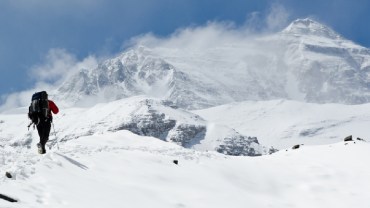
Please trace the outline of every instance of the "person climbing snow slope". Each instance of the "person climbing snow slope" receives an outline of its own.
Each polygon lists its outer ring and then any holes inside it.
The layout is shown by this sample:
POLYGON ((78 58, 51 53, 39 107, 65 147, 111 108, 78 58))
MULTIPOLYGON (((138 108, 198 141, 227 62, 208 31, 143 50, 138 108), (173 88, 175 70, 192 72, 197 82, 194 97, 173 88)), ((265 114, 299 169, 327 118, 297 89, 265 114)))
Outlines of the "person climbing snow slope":
POLYGON ((31 120, 30 127, 32 124, 36 125, 37 130, 41 141, 37 145, 39 154, 45 154, 46 152, 45 146, 48 140, 49 140, 49 136, 53 119, 52 113, 56 115, 59 111, 57 106, 53 101, 48 99, 48 94, 44 91, 33 94, 31 102, 29 109, 28 116, 31 120))

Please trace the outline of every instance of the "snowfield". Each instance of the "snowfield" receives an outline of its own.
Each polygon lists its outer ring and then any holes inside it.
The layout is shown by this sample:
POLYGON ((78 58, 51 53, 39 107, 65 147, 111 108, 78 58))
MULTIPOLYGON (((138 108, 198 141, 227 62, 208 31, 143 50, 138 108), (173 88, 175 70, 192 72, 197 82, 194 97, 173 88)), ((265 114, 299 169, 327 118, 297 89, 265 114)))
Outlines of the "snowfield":
POLYGON ((14 179, 2 178, 0 193, 13 197, 20 202, 12 203, 0 200, 0 207, 143 207, 290 207, 365 207, 369 207, 368 195, 370 191, 370 170, 367 159, 370 155, 370 144, 366 142, 341 142, 329 145, 313 146, 303 146, 297 150, 288 149, 269 155, 258 157, 233 157, 211 152, 199 152, 183 148, 154 138, 138 136, 126 131, 121 131, 102 135, 82 137, 60 145, 60 150, 54 148, 45 155, 38 155, 34 147, 25 151, 22 160, 26 160, 21 175, 16 174, 14 179), (178 165, 174 164, 173 160, 178 160, 178 165))
MULTIPOLYGON (((366 132, 370 116, 367 112, 369 105, 312 104, 283 100, 235 103, 194 112, 205 118, 215 126, 222 122, 223 129, 230 126, 241 132, 245 131, 257 136, 264 145, 282 144, 278 152, 257 157, 230 156, 211 151, 202 151, 185 148, 175 143, 148 136, 141 136, 125 130, 109 131, 101 130, 108 127, 107 122, 111 122, 110 128, 121 119, 113 119, 108 116, 114 109, 123 108, 122 103, 128 104, 132 99, 140 102, 141 98, 130 99, 106 104, 100 104, 92 108, 75 108, 62 110, 54 119, 57 144, 53 130, 50 137, 50 148, 45 155, 37 154, 36 145, 38 138, 36 130, 26 131, 27 120, 23 109, 14 110, 5 114, 1 114, 0 131, 0 165, 1 169, 0 182, 0 193, 18 200, 14 203, 0 199, 0 207, 195 207, 330 207, 370 207, 368 196, 370 192, 370 169, 367 162, 370 157, 370 145, 366 140, 366 132), (362 137, 366 141, 358 141, 344 142, 343 139, 349 132, 362 137), (309 127, 320 130, 308 135, 298 134, 309 127), (302 144, 299 149, 292 149, 290 144, 302 144), (106 113, 94 116, 87 111, 106 113), (6 171, 11 174, 12 178, 5 177, 6 171), (84 126, 84 118, 91 122, 84 126), (338 137, 334 138, 328 137, 329 133, 338 137), (92 127, 97 131, 91 132, 92 127), (339 125, 327 124, 331 122, 339 125)), ((187 115, 177 111, 167 114, 184 121, 179 115, 187 115)), ((207 122, 199 117, 200 122, 207 122)))

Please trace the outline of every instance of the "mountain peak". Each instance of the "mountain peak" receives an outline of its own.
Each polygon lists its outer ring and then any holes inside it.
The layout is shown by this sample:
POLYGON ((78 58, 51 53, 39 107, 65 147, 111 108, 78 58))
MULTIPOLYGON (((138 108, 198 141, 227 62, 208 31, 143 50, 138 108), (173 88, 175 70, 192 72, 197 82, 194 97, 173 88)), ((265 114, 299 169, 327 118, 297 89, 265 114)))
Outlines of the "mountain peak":
POLYGON ((309 18, 304 18, 306 19, 298 19, 294 21, 281 32, 285 34, 298 35, 307 35, 316 36, 334 39, 338 39, 342 37, 329 27, 316 21, 309 18))
POLYGON ((321 25, 321 24, 314 20, 309 18, 305 18, 303 19, 297 19, 292 22, 293 25, 305 25, 307 27, 317 24, 321 25))

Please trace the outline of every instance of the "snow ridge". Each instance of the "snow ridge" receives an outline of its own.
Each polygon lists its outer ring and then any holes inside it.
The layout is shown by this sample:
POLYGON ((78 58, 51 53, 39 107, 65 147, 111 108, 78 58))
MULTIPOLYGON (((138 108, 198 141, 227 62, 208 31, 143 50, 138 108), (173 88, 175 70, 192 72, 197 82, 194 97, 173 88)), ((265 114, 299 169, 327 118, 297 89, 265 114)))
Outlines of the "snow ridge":
POLYGON ((293 35, 300 36, 304 35, 305 36, 309 35, 314 36, 322 37, 330 39, 341 39, 341 36, 333 30, 327 26, 320 23, 309 18, 304 18, 306 19, 298 19, 294 21, 282 31, 282 33, 287 34, 293 35))

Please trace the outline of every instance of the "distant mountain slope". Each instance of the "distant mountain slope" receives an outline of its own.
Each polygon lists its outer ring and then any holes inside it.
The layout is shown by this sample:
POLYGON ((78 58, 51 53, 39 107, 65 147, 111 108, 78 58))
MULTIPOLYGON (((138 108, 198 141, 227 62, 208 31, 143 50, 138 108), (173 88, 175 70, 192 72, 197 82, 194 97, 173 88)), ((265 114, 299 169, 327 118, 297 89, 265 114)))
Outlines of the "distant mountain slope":
POLYGON ((297 144, 317 145, 322 144, 329 144, 341 141, 347 136, 353 135, 354 139, 358 137, 370 141, 370 137, 368 129, 370 125, 370 104, 354 105, 332 104, 316 104, 285 100, 273 100, 269 101, 248 101, 228 104, 198 111, 192 111, 196 114, 211 122, 233 128, 239 132, 251 134, 256 136, 261 144, 265 146, 272 146, 279 149, 289 148, 297 144))
POLYGON ((309 19, 297 20, 290 24, 280 35, 288 44, 288 49, 285 54, 285 62, 290 69, 290 73, 295 77, 297 83, 298 91, 304 95, 304 101, 319 103, 338 103, 353 104, 366 103, 370 101, 370 95, 369 91, 370 83, 369 75, 370 69, 370 50, 343 38, 327 27, 309 19))
POLYGON ((212 47, 197 50, 166 48, 151 48, 143 46, 134 47, 115 58, 104 61, 98 67, 91 69, 83 69, 68 78, 58 89, 55 93, 58 99, 74 103, 84 101, 90 96, 104 100, 113 100, 143 94, 169 100, 179 107, 190 109, 200 109, 236 101, 253 100, 264 100, 284 98, 317 103, 337 103, 354 104, 370 102, 370 84, 369 80, 370 62, 370 50, 343 38, 328 27, 310 19, 300 19, 293 22, 285 29, 279 33, 247 40, 237 45, 231 43, 220 45, 216 43, 212 47))

